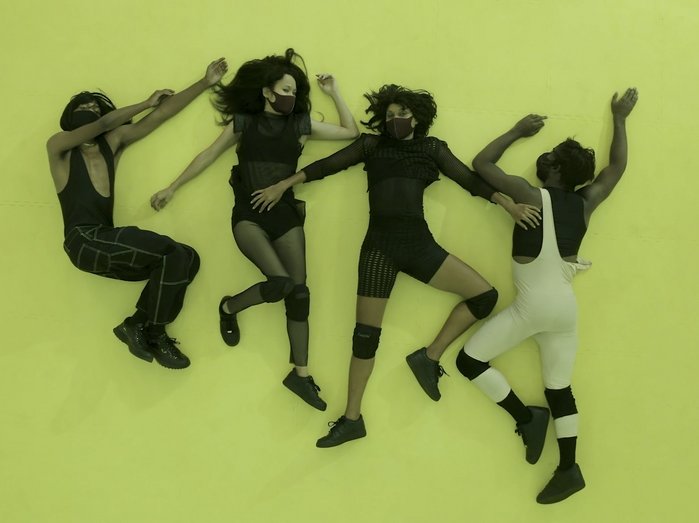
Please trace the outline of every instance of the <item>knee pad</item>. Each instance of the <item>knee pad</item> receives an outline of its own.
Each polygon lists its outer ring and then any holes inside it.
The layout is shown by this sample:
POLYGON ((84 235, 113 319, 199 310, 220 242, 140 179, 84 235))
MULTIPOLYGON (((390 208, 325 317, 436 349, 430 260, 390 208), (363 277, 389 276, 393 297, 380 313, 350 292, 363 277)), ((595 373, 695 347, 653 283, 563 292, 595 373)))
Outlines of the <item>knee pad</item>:
POLYGON ((309 315, 310 301, 310 296, 309 289, 305 284, 294 285, 292 290, 285 298, 286 315, 288 319, 301 322, 307 320, 309 315))
POLYGON ((262 297, 264 301, 269 303, 281 301, 283 299, 291 292, 295 285, 293 279, 285 276, 269 276, 267 281, 261 284, 260 291, 262 297))
POLYGON ((470 380, 472 380, 476 378, 488 369, 490 366, 488 362, 483 362, 475 359, 470 356, 462 349, 459 353, 456 359, 456 366, 460 373, 470 380))
POLYGON ((361 359, 370 359, 374 358, 379 344, 381 329, 379 328, 357 323, 354 329, 352 347, 352 352, 355 357, 361 359))
POLYGON ((474 316, 478 319, 482 319, 486 317, 491 313, 497 302, 498 296, 498 291, 493 287, 492 289, 464 301, 464 302, 474 316))
POLYGON ((190 262, 188 273, 189 280, 192 281, 198 272, 200 267, 200 257, 197 252, 197 251, 190 247, 185 245, 183 245, 189 256, 190 262))
POLYGON ((570 386, 562 389, 545 389, 545 396, 550 407, 553 418, 559 418, 575 414, 578 412, 572 390, 570 386))

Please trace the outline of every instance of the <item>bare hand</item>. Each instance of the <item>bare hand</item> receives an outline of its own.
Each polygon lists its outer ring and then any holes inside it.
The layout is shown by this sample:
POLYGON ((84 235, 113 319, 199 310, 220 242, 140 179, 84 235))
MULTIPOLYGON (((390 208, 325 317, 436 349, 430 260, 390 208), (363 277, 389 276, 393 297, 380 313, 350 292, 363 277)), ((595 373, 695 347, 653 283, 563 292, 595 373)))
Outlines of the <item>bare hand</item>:
POLYGON ((156 90, 148 99, 147 103, 149 107, 155 107, 161 103, 164 99, 174 94, 174 90, 169 89, 156 90))
POLYGON ((253 198, 251 201, 253 210, 259 206, 259 211, 260 213, 266 210, 270 210, 281 198, 285 190, 281 183, 277 183, 264 189, 254 191, 252 194, 253 198))
POLYGON ((511 206, 511 207, 507 209, 517 225, 528 231, 527 224, 534 228, 535 228, 541 223, 541 218, 540 209, 533 205, 516 203, 511 206))
POLYGON ((630 113, 636 104, 638 97, 638 93, 636 88, 628 88, 622 96, 622 97, 618 99, 618 93, 614 93, 611 104, 612 114, 617 117, 626 118, 630 113))
POLYGON ((151 206, 154 210, 158 211, 165 207, 172 198, 174 194, 174 190, 167 188, 156 193, 151 197, 150 202, 151 206))
POLYGON ((338 88, 337 83, 334 77, 330 74, 325 73, 323 74, 317 74, 316 76, 319 86, 323 92, 327 94, 331 94, 336 93, 338 88))
POLYGON ((210 63, 207 68, 205 76, 207 83, 211 86, 219 82, 228 70, 228 66, 226 60, 222 57, 210 63))
POLYGON ((519 136, 526 137, 532 136, 540 131, 540 130, 544 125, 544 120, 548 117, 535 114, 530 114, 517 122, 513 128, 519 136))

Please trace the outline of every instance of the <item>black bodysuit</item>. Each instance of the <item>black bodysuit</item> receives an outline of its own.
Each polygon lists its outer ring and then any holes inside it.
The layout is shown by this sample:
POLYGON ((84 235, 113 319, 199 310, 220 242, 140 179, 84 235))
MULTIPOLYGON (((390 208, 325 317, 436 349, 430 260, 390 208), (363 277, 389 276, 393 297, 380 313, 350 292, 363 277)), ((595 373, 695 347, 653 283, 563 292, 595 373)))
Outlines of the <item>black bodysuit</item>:
POLYGON ((356 141, 344 149, 303 169, 309 182, 338 172, 363 161, 368 178, 370 217, 369 227, 360 252, 358 294, 362 296, 385 298, 389 297, 398 272, 402 271, 425 283, 429 282, 449 254, 434 241, 424 219, 423 196, 425 188, 438 179, 440 171, 474 195, 489 200, 495 191, 456 157, 451 152, 445 142, 433 137, 416 138, 411 140, 398 140, 376 135, 363 134, 356 141))
POLYGON ((232 215, 232 226, 241 221, 251 221, 260 225, 273 241, 293 228, 304 224, 303 202, 296 200, 291 189, 286 191, 279 202, 269 211, 261 213, 253 209, 250 203, 253 191, 266 188, 296 173, 298 160, 303 148, 299 142, 300 136, 311 134, 311 121, 308 113, 285 116, 262 112, 254 115, 234 114, 234 132, 242 133, 237 152, 239 164, 232 168, 230 182, 235 194, 235 204, 232 215))

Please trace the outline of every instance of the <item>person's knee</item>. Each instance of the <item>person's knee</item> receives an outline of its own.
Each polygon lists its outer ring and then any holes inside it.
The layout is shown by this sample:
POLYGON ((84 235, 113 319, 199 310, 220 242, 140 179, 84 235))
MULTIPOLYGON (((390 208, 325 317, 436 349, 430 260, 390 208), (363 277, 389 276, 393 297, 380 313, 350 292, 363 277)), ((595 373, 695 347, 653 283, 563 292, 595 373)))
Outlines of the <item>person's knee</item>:
POLYGON ((483 362, 471 357, 462 349, 458 354, 456 360, 456 366, 460 373, 470 380, 472 380, 476 378, 484 372, 490 367, 488 362, 483 362))
POLYGON ((188 256, 189 264, 188 274, 190 281, 194 279, 200 268, 200 257, 197 251, 193 248, 187 245, 183 245, 188 256))
POLYGON ((546 388, 544 392, 554 418, 559 418, 575 414, 578 412, 572 390, 570 386, 560 389, 552 389, 546 388))
POLYGON ((292 292, 295 285, 293 279, 287 276, 269 276, 266 282, 262 283, 260 289, 261 296, 264 301, 270 303, 281 301, 283 299, 292 292))
POLYGON ((498 293, 495 288, 491 288, 490 290, 468 299, 464 301, 465 304, 476 319, 482 319, 488 316, 492 311, 497 303, 498 293))
POLYGON ((310 292, 308 287, 304 284, 297 284, 285 298, 286 315, 288 319, 301 322, 308 320, 310 305, 310 292))
POLYGON ((355 357, 359 359, 373 359, 378 348, 381 331, 381 328, 371 326, 359 323, 357 323, 354 330, 352 344, 352 352, 355 357))

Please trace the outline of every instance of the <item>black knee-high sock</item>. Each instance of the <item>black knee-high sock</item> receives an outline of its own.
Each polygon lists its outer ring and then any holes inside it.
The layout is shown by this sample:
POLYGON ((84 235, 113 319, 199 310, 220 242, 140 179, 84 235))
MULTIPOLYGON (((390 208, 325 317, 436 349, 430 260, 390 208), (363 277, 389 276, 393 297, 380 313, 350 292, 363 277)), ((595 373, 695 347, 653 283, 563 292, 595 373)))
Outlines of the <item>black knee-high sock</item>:
POLYGON ((560 470, 564 470, 568 469, 574 465, 576 460, 576 449, 577 437, 567 437, 557 439, 560 455, 560 462, 558 467, 560 470))
POLYGON ((532 418, 531 412, 521 401, 511 389, 507 396, 501 401, 497 403, 510 414, 519 425, 528 423, 532 418))

